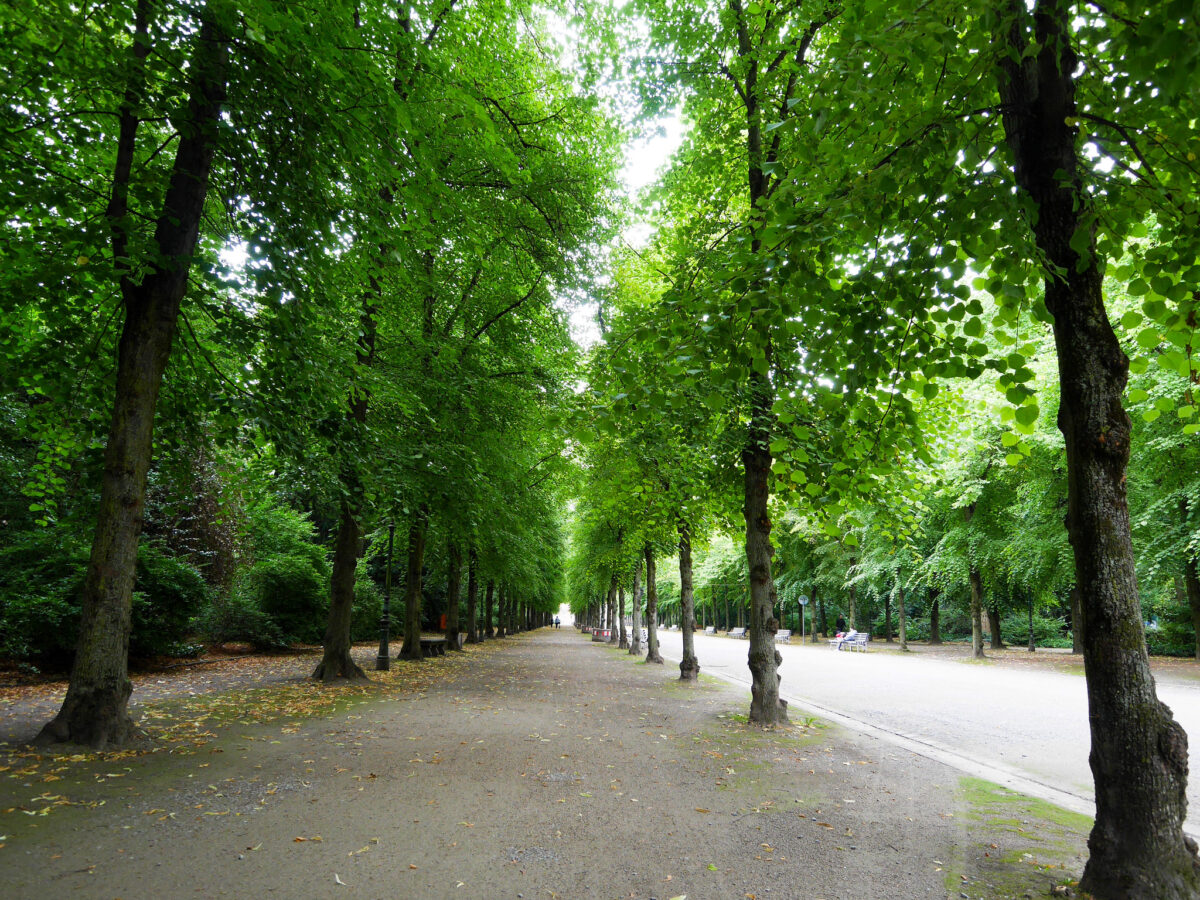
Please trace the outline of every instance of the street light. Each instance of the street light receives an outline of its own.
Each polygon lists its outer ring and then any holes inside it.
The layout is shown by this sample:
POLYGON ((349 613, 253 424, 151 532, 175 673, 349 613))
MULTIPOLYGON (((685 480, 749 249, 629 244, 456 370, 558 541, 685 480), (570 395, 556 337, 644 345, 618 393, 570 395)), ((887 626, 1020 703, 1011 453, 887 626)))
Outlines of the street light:
POLYGON ((389 640, 391 579, 394 532, 394 523, 389 523, 388 530, 388 541, 387 558, 385 574, 385 588, 383 608, 380 621, 380 641, 378 654, 375 667, 377 671, 387 671, 390 667, 389 640))

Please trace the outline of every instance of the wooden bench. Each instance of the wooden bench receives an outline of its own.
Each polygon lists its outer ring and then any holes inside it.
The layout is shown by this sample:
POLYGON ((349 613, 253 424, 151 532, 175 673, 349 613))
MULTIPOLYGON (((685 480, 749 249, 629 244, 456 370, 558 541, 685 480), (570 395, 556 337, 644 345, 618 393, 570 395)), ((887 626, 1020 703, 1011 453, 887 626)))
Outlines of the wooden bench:
POLYGON ((738 638, 744 639, 748 637, 746 630, 743 626, 742 628, 736 628, 732 629, 727 632, 727 637, 738 638))
POLYGON ((716 630, 715 626, 707 626, 705 629, 705 635, 716 635, 716 630))
POLYGON ((775 642, 781 642, 790 643, 792 634, 791 630, 783 629, 785 630, 780 630, 775 633, 775 642))

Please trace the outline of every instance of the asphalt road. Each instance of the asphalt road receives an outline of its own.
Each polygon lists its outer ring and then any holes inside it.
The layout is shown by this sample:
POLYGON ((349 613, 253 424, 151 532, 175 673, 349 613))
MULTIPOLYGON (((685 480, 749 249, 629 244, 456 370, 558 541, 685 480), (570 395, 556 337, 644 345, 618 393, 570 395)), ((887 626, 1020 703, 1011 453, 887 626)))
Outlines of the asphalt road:
MULTIPOLYGON (((1036 669, 1021 670, 880 652, 834 652, 824 643, 778 645, 783 657, 781 695, 790 702, 792 719, 811 714, 886 739, 969 773, 1091 816, 1094 812, 1085 685, 1083 676, 1036 669)), ((1191 736, 1188 833, 1200 838, 1200 710, 1200 685, 1158 674, 1158 693, 1191 736)), ((696 634, 696 646, 702 672, 748 686, 747 641, 696 634)), ((681 656, 681 633, 661 630, 660 639, 663 656, 676 664, 681 656)))

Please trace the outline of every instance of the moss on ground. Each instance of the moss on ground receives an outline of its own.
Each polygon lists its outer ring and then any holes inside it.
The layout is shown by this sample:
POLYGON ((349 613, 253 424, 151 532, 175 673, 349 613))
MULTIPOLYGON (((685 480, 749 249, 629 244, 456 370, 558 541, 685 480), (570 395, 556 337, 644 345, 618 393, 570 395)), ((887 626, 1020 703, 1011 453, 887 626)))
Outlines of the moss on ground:
POLYGON ((962 777, 956 792, 963 838, 956 846, 954 858, 944 863, 945 885, 950 895, 977 900, 1022 900, 1027 897, 1047 896, 1054 885, 1076 883, 1084 862, 1087 836, 1092 826, 1091 818, 1065 810, 1047 802, 1010 791, 998 785, 980 779, 962 777))

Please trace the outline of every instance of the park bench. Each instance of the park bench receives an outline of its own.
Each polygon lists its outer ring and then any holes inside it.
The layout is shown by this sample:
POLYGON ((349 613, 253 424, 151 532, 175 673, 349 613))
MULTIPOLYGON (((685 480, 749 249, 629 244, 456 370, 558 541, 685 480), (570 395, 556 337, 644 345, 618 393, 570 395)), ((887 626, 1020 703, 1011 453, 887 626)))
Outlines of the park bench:
POLYGON ((705 629, 705 635, 716 635, 716 630, 715 626, 707 626, 705 629))
POLYGON ((866 652, 868 648, 868 643, 870 640, 870 633, 859 633, 854 638, 849 647, 851 651, 858 650, 856 651, 866 652))
POLYGON ((746 629, 742 627, 732 629, 727 632, 727 637, 740 638, 745 639, 747 636, 746 629))
POLYGON ((775 641, 789 643, 792 635, 792 631, 787 629, 780 630, 775 633, 775 641))
POLYGON ((421 651, 423 657, 444 656, 446 651, 446 642, 444 638, 431 638, 421 637, 420 642, 421 651))

